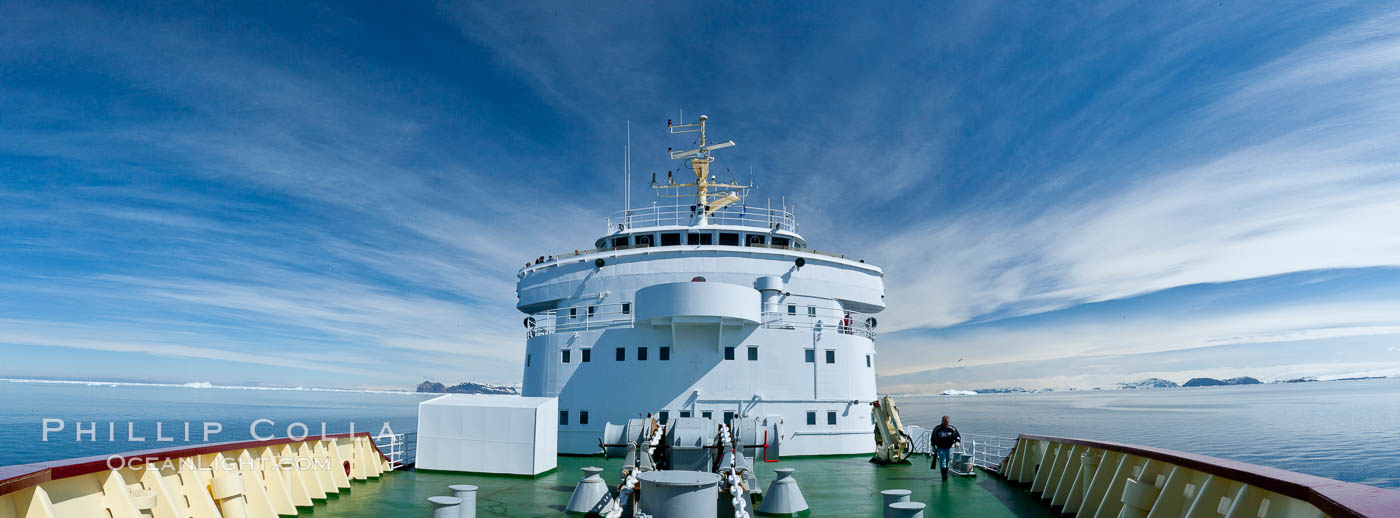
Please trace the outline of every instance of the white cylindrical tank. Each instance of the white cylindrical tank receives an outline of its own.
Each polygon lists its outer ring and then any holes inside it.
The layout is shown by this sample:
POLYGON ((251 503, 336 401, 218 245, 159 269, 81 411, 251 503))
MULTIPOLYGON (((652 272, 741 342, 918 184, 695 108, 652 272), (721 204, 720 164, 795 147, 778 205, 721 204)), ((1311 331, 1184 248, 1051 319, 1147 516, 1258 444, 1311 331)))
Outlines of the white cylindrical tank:
POLYGON ((459 511, 458 518, 475 518, 476 514, 476 495, 478 490, 478 486, 466 484, 448 486, 452 496, 461 500, 459 511))
POLYGON ((435 496, 428 498, 430 509, 430 518, 457 518, 462 501, 459 498, 447 496, 435 496))
POLYGON ((912 492, 907 489, 890 489, 881 491, 883 502, 883 518, 892 518, 893 510, 890 506, 896 503, 909 502, 912 492))
POLYGON ((717 507, 719 475, 714 473, 691 471, 666 470, 645 472, 637 475, 641 485, 641 510, 648 515, 671 518, 711 518, 715 516, 717 507))

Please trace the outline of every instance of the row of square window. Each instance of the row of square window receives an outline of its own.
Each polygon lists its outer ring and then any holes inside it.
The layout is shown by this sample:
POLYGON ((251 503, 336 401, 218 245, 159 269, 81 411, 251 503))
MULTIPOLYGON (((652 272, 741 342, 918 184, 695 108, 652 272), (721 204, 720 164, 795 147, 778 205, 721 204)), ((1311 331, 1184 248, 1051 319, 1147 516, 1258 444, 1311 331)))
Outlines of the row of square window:
MULTIPOLYGON (((559 426, 569 426, 569 410, 559 410, 559 426)), ((806 425, 817 425, 817 411, 806 411, 806 425)), ((589 424, 589 414, 587 410, 578 412, 578 424, 583 425, 589 424)), ((837 411, 827 411, 827 425, 837 425, 837 411)), ((723 422, 728 423, 732 421, 736 413, 732 411, 723 411, 723 422)), ((669 411, 662 411, 658 415, 659 423, 666 424, 669 420, 669 411)), ((704 410, 700 412, 702 418, 709 419, 713 418, 713 412, 709 410, 704 410)), ((679 412, 681 418, 691 417, 692 411, 683 410, 679 412)))
MULTIPOLYGON (((619 248, 630 247, 634 242, 636 247, 647 247, 654 246, 653 236, 649 234, 637 234, 633 240, 629 240, 629 235, 611 239, 611 246, 619 248)), ((686 245, 710 245, 714 243, 714 235, 709 233, 691 233, 686 235, 686 245)), ((718 244, 726 246, 738 246, 741 240, 739 233, 718 233, 718 244)), ((681 244, 681 233, 661 233, 659 239, 660 246, 677 246, 681 244)), ((745 234, 743 240, 745 246, 764 245, 769 239, 765 234, 745 234)), ((792 245, 791 239, 785 237, 773 236, 770 243, 774 246, 788 247, 792 245)), ((600 247, 604 247, 608 244, 607 240, 602 240, 600 247)))
MULTIPOLYGON (((787 304, 787 315, 796 315, 799 306, 795 304, 787 304)), ((630 314, 631 303, 621 303, 621 314, 626 315, 630 314)), ((806 306, 808 317, 815 317, 817 314, 817 306, 806 306)), ((593 317, 596 312, 596 306, 586 306, 587 317, 593 317)), ((569 318, 577 318, 578 314, 578 307, 569 307, 569 318)))
MULTIPOLYGON (((670 361, 670 346, 660 346, 658 361, 670 361)), ((758 346, 747 346, 747 360, 752 361, 758 361, 758 346)), ((736 347, 728 346, 724 348, 724 360, 736 360, 736 347)), ((648 347, 637 347, 636 356, 637 361, 646 361, 648 357, 648 347)), ((591 348, 581 348, 580 353, 580 362, 585 363, 591 362, 591 348)), ((615 361, 626 361, 626 347, 617 347, 615 351, 615 361)), ((806 363, 815 363, 815 349, 804 349, 804 358, 806 363)), ((572 362, 572 350, 564 349, 561 353, 561 363, 567 364, 572 362)), ((825 363, 834 365, 836 351, 829 349, 825 351, 825 363)), ((865 357, 867 367, 872 367, 872 358, 868 353, 865 357)), ((526 356, 526 366, 530 366, 530 355, 526 356)))
MULTIPOLYGON (((621 303, 620 310, 622 315, 626 315, 630 314, 631 304, 630 302, 621 303)), ((577 318, 578 312, 578 307, 569 307, 569 318, 577 318)), ((596 312, 596 306, 587 306, 586 308, 588 317, 593 317, 596 312)))
MULTIPOLYGON (((658 361, 670 361, 670 346, 662 346, 658 348, 658 361)), ((636 359, 640 361, 644 361, 648 360, 648 347, 636 347, 636 359)), ((580 361, 583 363, 591 362, 591 348, 580 348, 580 361)), ((615 361, 625 361, 627 348, 623 347, 619 347, 615 349, 615 361)), ((561 350, 561 362, 566 364, 571 363, 572 354, 572 350, 566 349, 561 350)), ((527 355, 527 366, 530 365, 529 355, 527 355)))

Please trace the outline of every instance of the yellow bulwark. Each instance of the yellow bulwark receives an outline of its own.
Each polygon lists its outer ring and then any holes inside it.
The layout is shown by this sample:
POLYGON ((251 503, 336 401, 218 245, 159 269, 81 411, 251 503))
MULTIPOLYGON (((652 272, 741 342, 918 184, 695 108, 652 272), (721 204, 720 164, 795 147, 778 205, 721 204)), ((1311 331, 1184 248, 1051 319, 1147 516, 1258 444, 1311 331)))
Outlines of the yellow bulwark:
POLYGON ((212 444, 102 456, 0 468, 0 518, 144 518, 271 518, 297 515, 299 506, 304 508, 350 488, 351 481, 375 479, 392 468, 388 459, 379 451, 367 433, 307 437, 303 440, 281 439, 212 444))
POLYGON ((1175 451, 1100 441, 1021 435, 1010 455, 995 469, 1010 481, 1020 483, 1064 514, 1084 518, 1209 518, 1348 517, 1363 518, 1400 516, 1400 493, 1360 484, 1347 483, 1279 469, 1175 451))

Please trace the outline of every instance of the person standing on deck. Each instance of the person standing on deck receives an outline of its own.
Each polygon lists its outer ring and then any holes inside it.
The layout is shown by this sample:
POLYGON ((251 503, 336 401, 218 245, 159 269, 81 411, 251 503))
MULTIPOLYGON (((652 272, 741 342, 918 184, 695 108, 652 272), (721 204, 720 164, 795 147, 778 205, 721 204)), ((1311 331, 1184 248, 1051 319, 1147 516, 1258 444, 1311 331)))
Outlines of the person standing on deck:
POLYGON ((946 480, 948 476, 948 471, 952 447, 960 442, 961 437, 957 429, 950 424, 950 417, 945 415, 942 419, 942 423, 931 432, 931 445, 934 450, 934 458, 930 468, 932 469, 935 465, 939 466, 942 479, 946 480))

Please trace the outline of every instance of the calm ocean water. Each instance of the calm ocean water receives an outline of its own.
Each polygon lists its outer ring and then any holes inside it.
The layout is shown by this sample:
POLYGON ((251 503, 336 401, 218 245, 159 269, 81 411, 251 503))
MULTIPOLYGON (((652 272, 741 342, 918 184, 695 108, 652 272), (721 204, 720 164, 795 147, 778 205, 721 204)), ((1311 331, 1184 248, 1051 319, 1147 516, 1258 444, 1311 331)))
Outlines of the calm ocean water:
POLYGON ((936 425, 939 417, 949 415, 961 432, 1014 437, 1018 433, 1025 433, 1115 441, 1208 455, 1381 487, 1400 488, 1400 378, 1373 380, 1117 391, 1085 391, 1023 395, 1000 395, 909 397, 896 400, 906 423, 936 425))
MULTIPOLYGON (((1400 487, 1400 379, 1278 385, 948 397, 906 397, 897 399, 906 423, 930 426, 946 413, 964 433, 1011 436, 1022 432, 1127 442, 1216 456, 1382 487, 1400 487)), ((276 424, 259 426, 258 433, 284 435, 288 425, 301 421, 317 434, 324 421, 329 432, 347 432, 352 421, 357 430, 376 432, 387 422, 396 433, 415 431, 417 403, 432 396, 412 394, 31 383, 0 381, 0 465, 5 465, 170 446, 184 443, 184 423, 189 421, 193 443, 199 441, 205 421, 221 423, 223 431, 210 440, 227 441, 251 438, 249 426, 257 419, 270 419, 276 424), (44 418, 64 420, 64 429, 41 441, 44 418), (78 421, 88 430, 95 421, 97 441, 74 442, 78 421), (146 442, 126 442, 128 421, 146 442), (155 442, 157 420, 172 442, 155 442), (109 422, 115 423, 115 440, 108 441, 109 422)))

